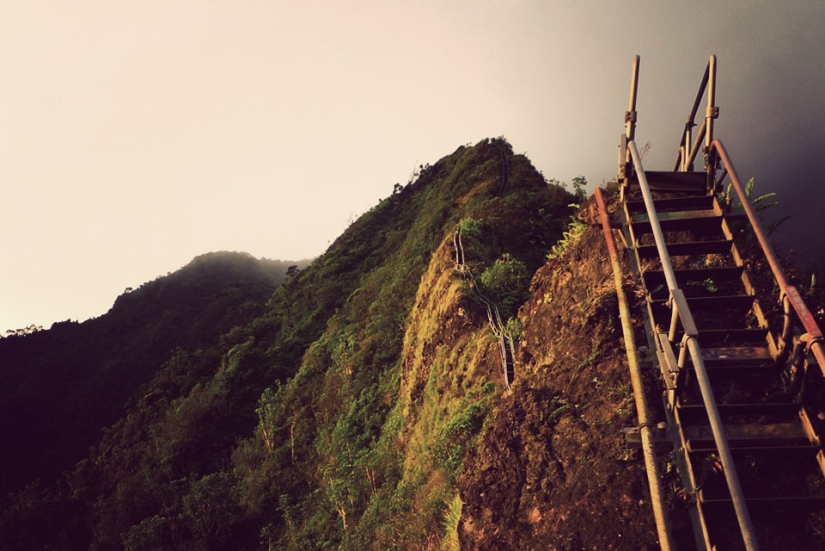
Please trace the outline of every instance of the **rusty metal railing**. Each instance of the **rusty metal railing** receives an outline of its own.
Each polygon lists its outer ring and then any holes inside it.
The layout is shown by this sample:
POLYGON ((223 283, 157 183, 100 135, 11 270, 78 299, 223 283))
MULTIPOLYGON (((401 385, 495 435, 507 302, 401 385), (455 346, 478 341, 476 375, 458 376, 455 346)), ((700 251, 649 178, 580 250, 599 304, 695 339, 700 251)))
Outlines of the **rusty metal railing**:
POLYGON ((661 551, 671 551, 676 549, 667 517, 662 485, 653 442, 652 429, 652 417, 645 395, 642 371, 638 356, 631 315, 626 295, 623 289, 623 279, 618 254, 609 221, 607 208, 600 188, 596 187, 595 194, 613 272, 617 295, 621 322, 638 419, 643 453, 655 522, 661 551))
MULTIPOLYGON (((715 105, 716 97, 716 57, 711 55, 708 62, 692 108, 685 124, 680 143, 678 155, 673 170, 678 171, 692 171, 696 156, 701 148, 707 153, 713 140, 713 131, 714 121, 719 115, 719 108, 715 105), (696 125, 695 118, 702 99, 707 91, 707 105, 702 124, 694 140, 692 135, 693 129, 696 125)), ((710 174, 711 166, 706 162, 705 170, 710 174)))
POLYGON ((749 200, 732 162, 724 146, 720 140, 714 139, 707 150, 711 155, 717 154, 723 165, 739 200, 753 229, 756 238, 770 266, 771 270, 780 290, 780 302, 788 301, 796 314, 807 335, 807 349, 812 352, 821 370, 825 376, 825 346, 823 346, 823 333, 795 287, 790 285, 779 263, 776 255, 764 229, 749 200))
POLYGON ((625 113, 625 131, 620 138, 620 144, 618 156, 618 175, 619 179, 625 178, 628 174, 628 167, 630 160, 630 155, 627 149, 627 142, 635 140, 635 130, 637 118, 636 106, 640 58, 637 54, 634 58, 631 79, 630 95, 628 109, 625 113))
POLYGON ((627 145, 631 155, 634 169, 641 189, 651 228, 657 248, 670 295, 670 299, 673 310, 673 326, 677 321, 681 322, 684 334, 682 341, 683 349, 689 352, 721 463, 746 551, 758 551, 759 548, 736 469, 704 362, 698 340, 698 330, 683 293, 678 286, 675 274, 665 242, 665 238, 656 213, 650 189, 636 144, 631 140, 627 145))

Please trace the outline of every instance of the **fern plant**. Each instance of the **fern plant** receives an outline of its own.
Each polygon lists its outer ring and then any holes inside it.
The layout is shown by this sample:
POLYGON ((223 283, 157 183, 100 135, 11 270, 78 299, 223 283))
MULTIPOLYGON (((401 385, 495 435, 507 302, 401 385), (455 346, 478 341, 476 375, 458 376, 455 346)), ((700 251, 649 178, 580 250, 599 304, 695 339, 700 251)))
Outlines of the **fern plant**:
MULTIPOLYGON (((757 214, 764 212, 768 208, 780 205, 779 200, 774 200, 777 196, 776 192, 771 192, 758 196, 751 200, 751 205, 757 214)), ((772 235, 784 222, 793 217, 793 214, 788 214, 769 224, 766 229, 768 236, 772 235)), ((755 184, 754 178, 750 178, 745 186, 745 194, 748 199, 751 198, 755 184)), ((724 195, 724 200, 729 209, 732 204, 732 184, 729 184, 724 195)))

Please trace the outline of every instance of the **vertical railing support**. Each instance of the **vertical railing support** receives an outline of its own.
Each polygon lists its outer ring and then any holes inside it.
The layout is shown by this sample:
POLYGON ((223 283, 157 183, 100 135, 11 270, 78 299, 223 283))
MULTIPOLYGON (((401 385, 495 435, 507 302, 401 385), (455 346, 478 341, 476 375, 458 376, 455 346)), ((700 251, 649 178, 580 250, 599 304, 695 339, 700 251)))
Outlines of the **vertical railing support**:
POLYGON ((715 181, 716 163, 716 159, 715 155, 711 150, 711 145, 713 141, 714 129, 714 121, 719 115, 719 109, 716 105, 716 59, 715 55, 711 55, 708 64, 708 72, 709 76, 707 93, 708 97, 705 120, 705 125, 706 129, 703 149, 704 155, 704 169, 707 175, 707 187, 710 193, 715 194, 717 190, 715 181))
MULTIPOLYGON (((626 131, 627 140, 631 141, 635 140, 635 127, 637 118, 636 107, 640 58, 637 54, 634 58, 631 80, 631 85, 628 110, 625 115, 626 131)), ((630 160, 629 155, 626 160, 630 160)))
POLYGON ((708 64, 708 83, 707 90, 708 100, 705 118, 706 119, 705 146, 705 151, 708 151, 713 140, 713 135, 714 119, 718 118, 719 112, 718 108, 715 103, 716 99, 716 56, 711 54, 708 64))
MULTIPOLYGON (((710 57, 690 113, 685 124, 685 128, 682 134, 677 158, 673 171, 693 171, 694 162, 702 144, 703 151, 707 154, 713 135, 713 119, 718 118, 719 110, 716 104, 716 58, 714 54, 710 57), (702 99, 707 90, 708 102, 701 126, 694 139, 692 128, 696 126, 695 119, 702 99)), ((705 169, 708 170, 708 163, 706 158, 705 169)))

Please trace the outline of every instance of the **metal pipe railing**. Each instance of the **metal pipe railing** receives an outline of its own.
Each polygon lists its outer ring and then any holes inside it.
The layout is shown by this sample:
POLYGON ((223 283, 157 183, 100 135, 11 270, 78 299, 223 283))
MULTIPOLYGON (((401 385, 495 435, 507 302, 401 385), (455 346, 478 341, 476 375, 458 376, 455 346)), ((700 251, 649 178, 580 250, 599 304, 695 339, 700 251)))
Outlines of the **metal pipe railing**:
POLYGON ((759 549, 750 517, 724 430, 723 425, 703 360, 697 337, 698 333, 688 306, 681 291, 678 287, 675 275, 665 243, 664 235, 658 220, 651 193, 636 144, 631 141, 628 146, 643 197, 652 231, 660 257, 664 274, 670 294, 671 306, 676 309, 685 333, 683 343, 689 351, 710 424, 713 436, 731 497, 746 551, 755 551, 759 549))
POLYGON ((623 283, 622 273, 617 250, 608 218, 607 208, 600 188, 596 187, 595 196, 600 213, 601 222, 606 241, 613 272, 617 295, 621 322, 638 419, 643 454, 651 497, 651 503, 661 551, 670 551, 675 548, 667 517, 660 475, 652 438, 652 417, 646 400, 641 370, 627 298, 622 287, 623 283))
POLYGON ((707 124, 707 130, 705 138, 705 146, 708 150, 713 140, 713 133, 714 119, 718 117, 718 108, 715 103, 716 99, 716 56, 711 54, 708 64, 708 82, 707 93, 708 99, 705 117, 707 124))
POLYGON ((628 110, 625 115, 626 131, 627 140, 631 141, 635 140, 635 128, 637 117, 636 110, 636 106, 639 72, 640 58, 637 54, 634 58, 632 70, 630 95, 629 100, 628 110))
POLYGON ((685 128, 680 139, 679 150, 673 171, 692 171, 693 164, 698 153, 700 144, 704 142, 706 150, 712 141, 713 133, 713 119, 718 118, 718 108, 715 104, 716 90, 716 57, 711 54, 690 113, 685 124, 685 128), (692 129, 696 126, 695 119, 699 106, 707 89, 708 102, 702 125, 694 141, 692 137, 692 129))
POLYGON ((821 370, 825 376, 825 347, 823 347, 823 334, 812 314, 807 307, 795 287, 790 285, 779 263, 776 255, 764 229, 749 200, 732 162, 724 146, 720 140, 716 139, 711 142, 709 151, 717 153, 731 181, 731 186, 735 191, 751 225, 780 290, 780 300, 787 298, 808 335, 808 347, 814 355, 821 370))
POLYGON ((702 124, 697 134, 694 142, 689 152, 682 171, 688 171, 689 168, 692 169, 694 161, 700 149, 700 145, 705 139, 707 132, 707 120, 703 120, 702 124))

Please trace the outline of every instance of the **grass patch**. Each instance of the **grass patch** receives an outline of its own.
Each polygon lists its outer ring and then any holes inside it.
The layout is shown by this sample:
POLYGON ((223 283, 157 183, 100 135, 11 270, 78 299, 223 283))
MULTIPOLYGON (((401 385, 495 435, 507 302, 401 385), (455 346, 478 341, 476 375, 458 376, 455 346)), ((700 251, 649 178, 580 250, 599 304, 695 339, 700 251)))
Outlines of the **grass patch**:
POLYGON ((458 534, 458 529, 462 513, 463 503, 457 491, 452 500, 449 504, 444 519, 444 538, 441 547, 441 551, 460 551, 460 546, 458 534))

